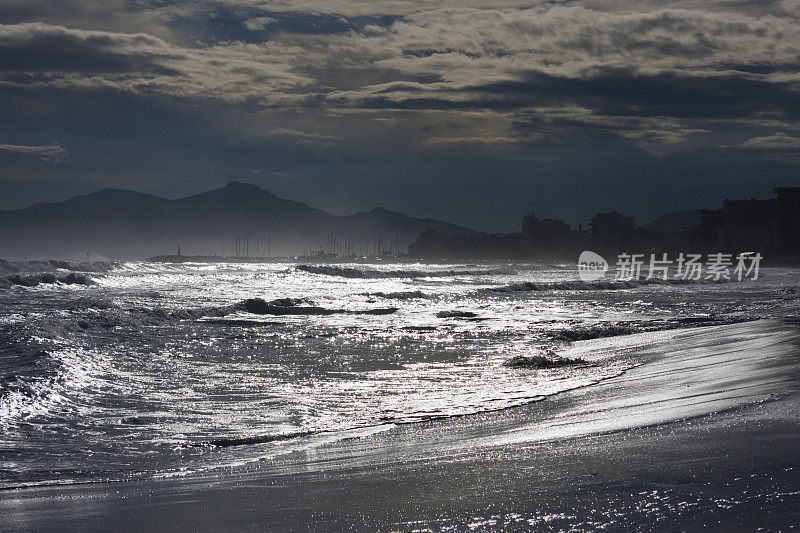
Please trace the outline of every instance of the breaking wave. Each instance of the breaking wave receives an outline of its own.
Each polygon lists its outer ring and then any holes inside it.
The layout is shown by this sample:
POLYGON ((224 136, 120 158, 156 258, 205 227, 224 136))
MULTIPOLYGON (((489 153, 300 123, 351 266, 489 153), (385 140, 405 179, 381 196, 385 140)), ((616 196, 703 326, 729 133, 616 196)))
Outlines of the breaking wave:
POLYGON ((80 272, 84 272, 101 273, 108 272, 116 267, 116 263, 108 261, 76 262, 57 260, 45 260, 11 261, 0 258, 0 273, 7 274, 42 272, 52 272, 58 270, 68 270, 80 272))
POLYGON ((623 290, 652 285, 680 285, 729 282, 729 280, 711 281, 707 280, 663 279, 654 279, 628 280, 606 280, 592 281, 570 280, 550 282, 522 282, 484 289, 480 292, 534 292, 558 290, 583 291, 623 290))
POLYGON ((520 356, 522 355, 515 356, 503 362, 503 366, 516 369, 530 369, 539 370, 554 369, 569 366, 576 366, 587 365, 591 364, 580 358, 568 358, 559 356, 552 351, 546 355, 520 356))
POLYGON ((408 269, 381 270, 370 268, 359 268, 328 265, 297 265, 295 270, 312 274, 333 276, 346 278, 369 279, 408 278, 439 277, 480 275, 512 275, 518 272, 517 268, 503 267, 488 269, 415 270, 408 269))
POLYGON ((38 341, 27 335, 23 338, 14 334, 6 327, 0 330, 0 428, 18 419, 47 414, 54 408, 71 409, 74 405, 74 398, 83 394, 86 384, 92 380, 91 376, 99 362, 80 348, 53 348, 40 345, 38 341))
POLYGON ((161 307, 121 307, 110 298, 83 297, 76 300, 66 308, 70 312, 69 319, 54 322, 51 326, 66 334, 72 331, 119 328, 137 330, 143 326, 158 326, 170 321, 191 320, 200 320, 205 323, 241 325, 264 325, 264 322, 246 321, 241 315, 229 317, 238 313, 246 313, 254 315, 289 316, 321 316, 338 314, 361 315, 388 315, 398 311, 398 307, 382 307, 358 310, 318 307, 306 298, 283 298, 267 301, 261 298, 252 298, 228 305, 170 309, 161 307))
POLYGON ((90 277, 81 273, 72 272, 65 274, 60 274, 44 272, 33 274, 14 274, 0 278, 0 287, 20 286, 25 287, 35 287, 41 284, 54 284, 59 283, 67 285, 78 285, 89 286, 98 284, 90 277))
POLYGON ((315 433, 307 430, 285 434, 271 435, 262 435, 246 437, 233 437, 213 439, 201 442, 184 444, 184 448, 212 447, 216 448, 220 448, 258 444, 285 441, 312 435, 315 433))
POLYGON ((551 331, 548 336, 552 341, 571 342, 628 335, 639 333, 668 330, 673 329, 730 324, 749 320, 745 317, 730 316, 726 317, 712 317, 688 317, 671 320, 631 321, 608 322, 591 325, 579 326, 551 331))
POLYGON ((395 313, 399 309, 395 307, 362 310, 329 309, 312 305, 299 305, 304 300, 286 299, 281 299, 268 302, 260 298, 254 298, 245 300, 239 304, 238 308, 249 313, 261 315, 320 315, 343 314, 383 315, 395 313))
POLYGON ((477 313, 469 311, 454 310, 438 311, 435 315, 439 318, 472 318, 479 317, 477 313))
POLYGON ((37 345, 13 340, 7 331, 0 331, 0 422, 4 422, 25 410, 31 411, 35 404, 40 403, 42 398, 53 385, 59 377, 59 366, 49 353, 37 345))
POLYGON ((60 323, 65 329, 74 331, 79 330, 124 328, 137 330, 143 326, 157 326, 169 321, 194 320, 206 317, 221 317, 236 312, 240 307, 236 305, 169 309, 161 307, 121 307, 111 299, 105 298, 80 298, 69 306, 72 315, 71 319, 60 323))
POLYGON ((367 293, 362 293, 363 296, 390 299, 406 300, 413 299, 424 299, 430 296, 418 290, 416 291, 377 292, 367 293))

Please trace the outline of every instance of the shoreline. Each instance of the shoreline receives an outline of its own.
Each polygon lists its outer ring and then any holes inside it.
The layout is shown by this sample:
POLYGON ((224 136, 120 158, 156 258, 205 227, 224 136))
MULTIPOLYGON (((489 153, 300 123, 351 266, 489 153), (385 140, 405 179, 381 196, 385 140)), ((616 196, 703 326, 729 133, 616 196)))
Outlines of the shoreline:
POLYGON ((249 465, 203 474, 153 480, 21 488, 0 492, 0 511, 13 529, 109 529, 154 527, 236 529, 248 524, 290 529, 366 529, 465 528, 471 523, 485 521, 477 527, 523 526, 544 528, 618 526, 646 529, 666 519, 675 524, 695 525, 688 516, 711 514, 726 523, 752 526, 769 519, 750 507, 764 505, 763 499, 736 500, 736 483, 760 491, 784 520, 800 500, 797 441, 800 431, 797 354, 800 343, 795 328, 768 320, 741 324, 665 332, 577 343, 569 350, 635 349, 646 363, 594 385, 507 410, 396 426, 372 435, 327 443, 249 465), (724 509, 703 498, 709 484, 728 508, 724 509), (661 509, 657 514, 642 514, 639 509, 661 509), (674 351, 659 354, 667 342, 674 351), (669 505, 691 513, 672 513, 669 505), (746 478, 741 468, 753 465, 746 478))

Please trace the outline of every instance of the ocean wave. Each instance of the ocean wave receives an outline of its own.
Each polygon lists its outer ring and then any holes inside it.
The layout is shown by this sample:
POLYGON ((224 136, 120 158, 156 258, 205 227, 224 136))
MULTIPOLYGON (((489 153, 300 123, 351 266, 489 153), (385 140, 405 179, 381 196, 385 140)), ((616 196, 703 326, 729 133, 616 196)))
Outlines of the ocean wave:
POLYGON ((430 297, 421 291, 417 290, 415 291, 407 291, 385 292, 377 291, 379 292, 372 292, 362 293, 363 296, 371 297, 375 297, 387 299, 396 299, 400 300, 417 299, 422 299, 430 297))
POLYGON ((347 267, 331 265, 296 265, 295 270, 307 273, 355 279, 378 279, 401 278, 443 277, 460 276, 497 275, 512 275, 518 272, 517 268, 507 267, 501 267, 486 269, 417 270, 407 269, 380 270, 366 267, 362 268, 347 267))
POLYGON ((592 281, 570 280, 547 282, 522 282, 482 289, 481 292, 534 292, 559 290, 582 291, 600 291, 632 289, 643 286, 662 285, 668 286, 675 285, 730 283, 729 279, 717 281, 704 280, 669 279, 653 278, 654 279, 628 280, 604 280, 592 281))
POLYGON ((161 307, 121 307, 112 300, 101 298, 83 298, 75 301, 69 308, 75 318, 65 323, 67 329, 76 330, 125 328, 136 330, 144 326, 158 326, 170 321, 189 320, 194 320, 206 317, 221 317, 236 312, 240 308, 236 305, 169 309, 161 307))
POLYGON ((203 317, 198 320, 204 324, 209 324, 227 326, 262 328, 272 326, 281 326, 285 324, 283 322, 258 320, 243 318, 236 316, 232 317, 227 317, 217 318, 203 317))
POLYGON ((293 433, 270 435, 262 435, 243 437, 229 437, 206 440, 201 442, 184 444, 183 448, 202 448, 206 447, 219 448, 260 444, 284 441, 310 436, 316 433, 312 431, 299 431, 293 433))
POLYGON ((242 301, 238 307, 242 310, 252 314, 265 315, 320 315, 343 314, 382 315, 394 313, 399 309, 395 307, 360 310, 330 309, 311 305, 298 305, 305 302, 303 300, 287 299, 272 300, 268 302, 260 298, 253 298, 242 301))
POLYGON ((171 309, 160 307, 144 307, 122 308, 110 301, 79 300, 69 308, 75 315, 74 319, 66 323, 67 329, 78 330, 123 328, 135 330, 144 326, 158 326, 170 321, 191 320, 199 320, 207 324, 216 324, 246 326, 260 326, 268 324, 240 317, 230 317, 238 313, 248 313, 252 315, 287 316, 323 316, 337 314, 364 315, 388 315, 398 311, 398 307, 383 307, 363 310, 331 309, 307 304, 309 300, 284 298, 269 301, 259 298, 251 298, 232 305, 171 309))
POLYGON ((110 299, 98 298, 81 298, 74 301, 68 308, 74 316, 71 320, 58 324, 68 330, 107 329, 120 328, 137 329, 143 326, 157 326, 169 321, 198 320, 210 324, 245 325, 265 325, 260 321, 248 320, 242 317, 230 317, 238 313, 247 313, 253 315, 292 316, 321 316, 337 314, 364 315, 388 315, 398 311, 398 307, 382 307, 358 310, 319 307, 307 298, 281 298, 268 301, 261 298, 252 298, 228 305, 170 309, 162 307, 121 307, 110 299))
POLYGON ((41 260, 13 261, 0 259, 0 273, 7 274, 53 272, 59 270, 67 270, 79 272, 104 273, 109 271, 116 267, 116 262, 106 261, 97 261, 77 262, 58 260, 41 260))
POLYGON ((547 336, 553 341, 570 342, 603 338, 674 329, 729 324, 744 321, 748 318, 735 316, 725 317, 687 317, 668 320, 636 321, 626 321, 610 322, 586 325, 582 325, 550 331, 547 336))
POLYGON ((515 356, 505 361, 502 365, 510 368, 521 369, 535 369, 539 370, 546 369, 554 369, 569 366, 583 366, 591 364, 580 358, 567 358, 559 356, 552 352, 547 355, 521 356, 515 356))
POLYGON ((75 330, 127 328, 133 330, 137 330, 143 326, 150 325, 158 325, 160 321, 152 318, 146 313, 139 312, 135 310, 124 310, 108 308, 109 309, 83 314, 75 318, 73 328, 75 330))
POLYGON ((557 341, 570 342, 626 335, 662 329, 670 329, 673 327, 678 327, 670 324, 648 325, 644 325, 636 323, 606 323, 594 325, 574 327, 558 330, 549 334, 550 338, 557 341))
POLYGON ((54 284, 58 283, 66 285, 78 285, 89 286, 98 284, 95 280, 85 274, 73 272, 62 274, 44 272, 33 274, 13 274, 0 278, 0 287, 20 286, 25 287, 35 287, 41 284, 54 284))
POLYGON ((0 331, 0 431, 5 431, 23 421, 29 424, 51 424, 53 413, 61 420, 84 404, 99 384, 106 385, 99 376, 107 360, 104 354, 89 351, 80 347, 66 347, 57 342, 42 344, 36 336, 32 337, 26 332, 11 336, 6 331, 0 331))
POLYGON ((439 318, 474 318, 479 317, 477 313, 471 311, 453 310, 438 311, 435 315, 439 318))
POLYGON ((105 310, 119 307, 111 298, 99 296, 83 296, 71 303, 67 308, 71 311, 75 311, 90 310, 94 309, 99 310, 105 310))
POLYGON ((7 331, 0 331, 0 426, 23 413, 31 414, 38 411, 59 381, 64 379, 62 364, 40 345, 36 342, 17 340, 7 331))

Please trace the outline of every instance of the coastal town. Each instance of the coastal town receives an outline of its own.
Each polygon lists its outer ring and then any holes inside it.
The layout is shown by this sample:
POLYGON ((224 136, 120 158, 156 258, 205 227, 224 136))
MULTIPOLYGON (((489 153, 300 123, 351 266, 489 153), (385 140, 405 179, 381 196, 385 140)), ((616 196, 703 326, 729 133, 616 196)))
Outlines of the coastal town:
POLYGON ((470 259, 502 259, 574 262, 582 250, 591 249, 606 257, 624 253, 666 254, 673 256, 686 252, 700 254, 725 253, 733 255, 750 252, 762 253, 766 262, 773 264, 795 264, 800 252, 800 187, 776 187, 772 199, 724 199, 721 207, 698 210, 696 223, 685 223, 672 228, 658 229, 637 226, 634 219, 616 211, 598 213, 590 219, 587 228, 581 224, 575 229, 562 219, 538 218, 534 212, 527 213, 522 220, 520 232, 505 234, 488 234, 476 237, 451 236, 432 230, 426 230, 409 247, 409 256, 419 258, 463 260, 470 259))

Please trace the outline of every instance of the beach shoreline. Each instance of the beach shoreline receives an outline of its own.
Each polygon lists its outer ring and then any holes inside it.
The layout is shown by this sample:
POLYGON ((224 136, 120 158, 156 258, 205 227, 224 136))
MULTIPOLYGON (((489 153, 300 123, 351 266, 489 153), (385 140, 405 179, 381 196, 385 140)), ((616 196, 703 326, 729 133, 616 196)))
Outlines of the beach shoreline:
POLYGON ((338 441, 245 466, 197 475, 157 480, 20 489, 0 492, 1 529, 20 530, 204 529, 225 530, 259 527, 292 530, 326 530, 555 529, 654 529, 668 526, 694 528, 704 525, 719 529, 734 527, 779 529, 800 519, 800 482, 797 441, 800 431, 796 327, 772 321, 757 322, 577 343, 570 350, 638 349, 645 363, 615 378, 522 407, 454 419, 401 425, 371 435, 338 441))

